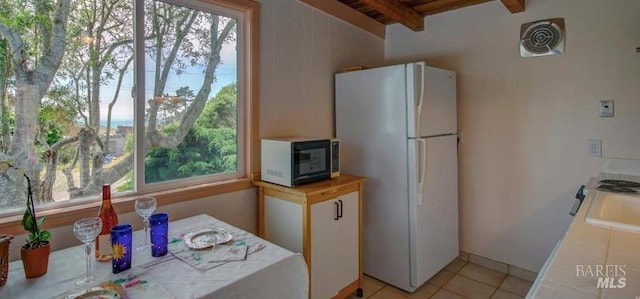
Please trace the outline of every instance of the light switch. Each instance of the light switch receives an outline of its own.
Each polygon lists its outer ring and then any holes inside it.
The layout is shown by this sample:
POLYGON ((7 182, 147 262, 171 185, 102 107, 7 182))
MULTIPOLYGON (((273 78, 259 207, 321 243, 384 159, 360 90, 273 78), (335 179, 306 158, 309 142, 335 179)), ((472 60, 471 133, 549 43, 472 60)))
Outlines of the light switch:
POLYGON ((613 100, 602 100, 604 101, 600 101, 600 117, 613 117, 614 115, 614 104, 613 100))

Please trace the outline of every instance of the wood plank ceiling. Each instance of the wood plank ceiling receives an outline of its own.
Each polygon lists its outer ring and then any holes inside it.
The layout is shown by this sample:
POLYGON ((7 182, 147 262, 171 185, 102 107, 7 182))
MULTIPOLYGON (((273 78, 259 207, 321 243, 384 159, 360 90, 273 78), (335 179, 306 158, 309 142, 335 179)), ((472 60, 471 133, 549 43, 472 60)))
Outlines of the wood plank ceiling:
MULTIPOLYGON (((420 31, 424 30, 424 17, 430 15, 436 14, 447 11, 496 0, 336 0, 385 25, 395 23, 399 23, 415 31, 420 31)), ((500 0, 511 13, 517 13, 525 10, 525 0, 500 0)))

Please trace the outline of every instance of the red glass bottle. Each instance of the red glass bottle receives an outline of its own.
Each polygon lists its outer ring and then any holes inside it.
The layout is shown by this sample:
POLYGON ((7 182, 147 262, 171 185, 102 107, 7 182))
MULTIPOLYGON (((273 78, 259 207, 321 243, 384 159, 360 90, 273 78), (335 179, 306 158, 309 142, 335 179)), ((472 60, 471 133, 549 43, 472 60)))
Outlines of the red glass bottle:
POLYGON ((111 261, 112 257, 110 231, 113 226, 117 225, 118 221, 118 216, 111 203, 111 194, 110 185, 106 184, 102 186, 102 204, 99 212, 98 217, 102 219, 102 229, 95 242, 95 254, 96 260, 103 262, 111 261))

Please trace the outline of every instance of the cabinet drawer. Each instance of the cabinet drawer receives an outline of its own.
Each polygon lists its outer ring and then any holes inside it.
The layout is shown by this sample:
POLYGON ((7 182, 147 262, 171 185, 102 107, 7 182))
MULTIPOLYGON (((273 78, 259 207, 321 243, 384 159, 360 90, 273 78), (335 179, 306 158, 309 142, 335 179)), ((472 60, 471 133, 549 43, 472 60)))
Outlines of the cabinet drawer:
POLYGON ((313 204, 328 200, 333 199, 339 196, 353 192, 358 190, 358 186, 353 184, 349 185, 343 186, 338 187, 330 188, 316 194, 309 196, 309 204, 313 204))

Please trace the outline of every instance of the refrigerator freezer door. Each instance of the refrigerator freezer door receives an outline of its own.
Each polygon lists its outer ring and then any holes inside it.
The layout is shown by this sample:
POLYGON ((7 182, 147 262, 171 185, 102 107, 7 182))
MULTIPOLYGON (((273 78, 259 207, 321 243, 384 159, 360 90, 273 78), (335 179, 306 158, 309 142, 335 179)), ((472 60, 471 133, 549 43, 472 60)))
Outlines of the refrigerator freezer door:
POLYGON ((409 238, 408 221, 407 154, 405 80, 405 65, 390 67, 337 74, 335 83, 336 93, 335 113, 336 117, 336 136, 341 142, 341 172, 367 176, 368 180, 364 187, 363 222, 363 267, 366 274, 395 285, 409 286, 409 238))
POLYGON ((456 74, 453 72, 424 65, 423 62, 407 64, 407 91, 409 102, 407 106, 408 124, 408 137, 423 137, 455 133, 457 132, 457 116, 456 111, 457 107, 456 92, 456 74))
POLYGON ((416 289, 458 256, 459 252, 458 227, 457 143, 457 135, 449 135, 408 141, 409 159, 409 192, 411 260, 411 285, 416 289), (424 184, 419 184, 419 179, 422 175, 424 179, 424 184), (422 169, 426 169, 426 173, 420 173, 422 169), (426 151, 422 148, 426 143, 426 151), (418 188, 422 185, 423 189, 418 188))

